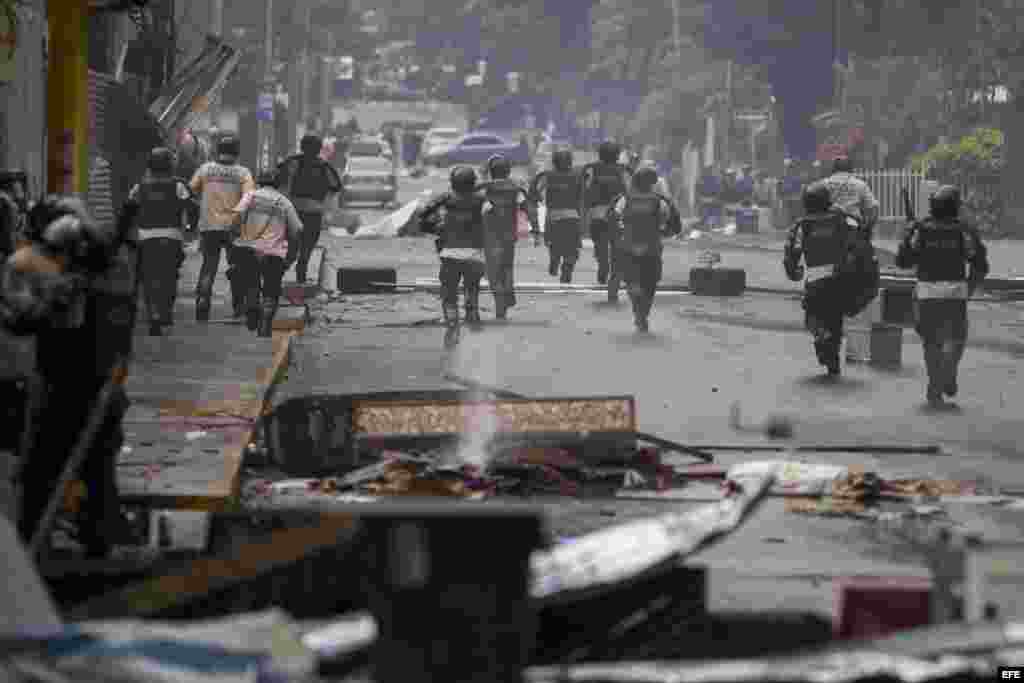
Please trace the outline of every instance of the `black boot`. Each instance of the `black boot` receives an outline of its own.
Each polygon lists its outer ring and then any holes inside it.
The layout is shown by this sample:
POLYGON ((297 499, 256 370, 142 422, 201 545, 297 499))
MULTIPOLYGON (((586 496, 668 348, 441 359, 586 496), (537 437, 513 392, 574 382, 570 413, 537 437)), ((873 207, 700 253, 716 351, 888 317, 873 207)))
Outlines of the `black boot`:
POLYGON ((608 302, 612 304, 617 304, 619 300, 619 291, 621 284, 620 279, 617 274, 613 272, 609 277, 607 283, 607 292, 608 302))
POLYGON ((196 302, 196 322, 208 322, 210 318, 211 302, 208 297, 200 296, 196 302))
POLYGON ((245 313, 246 321, 246 326, 248 330, 255 332, 260 328, 262 316, 262 309, 257 305, 251 305, 245 313))
POLYGON ((573 270, 573 265, 563 262, 561 266, 561 275, 560 282, 563 284, 569 284, 572 282, 573 270))
POLYGON ((550 256, 549 265, 548 271, 550 276, 554 277, 558 275, 560 259, 552 252, 550 256))
POLYGON ((457 307, 445 307, 443 310, 445 328, 444 349, 453 349, 459 342, 460 331, 457 307))
POLYGON ((483 325, 479 311, 479 289, 471 288, 467 288, 465 295, 466 296, 465 311, 465 319, 467 324, 471 329, 478 330, 483 325))
POLYGON ((276 313, 277 303, 269 304, 265 303, 261 311, 257 309, 257 314, 261 316, 259 321, 258 330, 259 337, 270 338, 273 334, 273 323, 276 313))
POLYGON ((608 282, 608 265, 599 262, 598 269, 597 280, 599 285, 606 285, 608 282))
POLYGON ((149 325, 149 336, 162 336, 162 324, 158 321, 151 321, 149 325))

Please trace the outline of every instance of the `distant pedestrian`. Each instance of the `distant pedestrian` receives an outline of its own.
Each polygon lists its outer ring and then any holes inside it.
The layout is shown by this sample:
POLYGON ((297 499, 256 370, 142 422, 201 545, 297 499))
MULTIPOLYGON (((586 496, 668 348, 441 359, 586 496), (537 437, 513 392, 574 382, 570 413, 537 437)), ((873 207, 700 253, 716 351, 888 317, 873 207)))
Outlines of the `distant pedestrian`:
POLYGON ((960 192, 955 186, 943 186, 930 199, 930 216, 911 225, 904 236, 897 255, 897 267, 906 269, 914 268, 916 272, 917 323, 916 329, 922 340, 928 377, 926 400, 931 407, 942 407, 944 396, 955 397, 958 392, 957 376, 967 339, 967 302, 989 271, 987 251, 978 231, 959 218, 960 192))
POLYGON ((245 295, 247 328, 263 337, 272 337, 273 323, 279 304, 284 274, 296 261, 302 242, 303 224, 292 202, 277 189, 277 173, 270 171, 264 171, 259 174, 257 191, 245 195, 236 209, 240 215, 239 235, 234 244, 238 273, 245 295))
POLYGON ((221 251, 226 252, 229 265, 228 276, 231 287, 232 308, 236 319, 244 315, 244 300, 242 290, 234 280, 232 266, 232 231, 236 227, 237 215, 234 210, 245 194, 255 190, 255 182, 249 169, 239 164, 240 142, 234 135, 225 135, 217 142, 217 160, 205 163, 196 171, 189 186, 194 195, 200 197, 200 246, 203 259, 196 294, 196 320, 203 323, 209 320, 212 302, 213 285, 220 265, 221 251))
POLYGON ((582 246, 582 227, 580 211, 583 198, 583 189, 580 175, 573 166, 573 155, 570 149, 559 149, 552 154, 552 169, 542 171, 533 181, 530 192, 534 202, 543 202, 546 207, 544 234, 549 251, 549 273, 552 277, 559 276, 562 284, 571 283, 574 269, 582 246))
POLYGON ((479 307, 480 285, 485 272, 485 245, 483 208, 487 200, 477 191, 477 176, 473 167, 459 166, 452 170, 450 178, 451 191, 444 193, 419 210, 414 220, 418 221, 423 232, 437 235, 437 247, 441 263, 439 277, 441 288, 442 308, 446 330, 444 346, 450 350, 458 343, 460 335, 459 304, 459 288, 461 283, 465 294, 466 320, 472 324, 479 323, 479 307), (440 221, 433 219, 440 214, 440 221))
POLYGON ((173 311, 177 291, 180 268, 184 260, 184 229, 192 195, 186 184, 174 177, 175 155, 169 148, 156 148, 150 153, 146 177, 130 191, 129 200, 140 205, 135 227, 138 231, 140 265, 140 283, 151 336, 160 336, 164 328, 174 324, 173 311))
POLYGON ((618 281, 613 278, 610 245, 610 224, 608 220, 608 211, 613 199, 626 193, 629 187, 630 175, 628 168, 620 163, 622 150, 618 144, 611 140, 607 140, 598 145, 598 160, 583 167, 582 174, 584 197, 584 214, 585 230, 588 231, 594 245, 594 256, 598 266, 597 280, 599 284, 608 286, 608 300, 618 300, 618 281))
POLYGON ((303 223, 302 242, 299 248, 296 265, 296 281, 304 284, 307 279, 309 261, 323 229, 324 215, 328 204, 342 191, 341 179, 334 166, 320 159, 323 143, 319 136, 306 134, 300 142, 301 153, 287 158, 278 166, 278 187, 293 203, 303 223))
POLYGON ((838 157, 833 161, 832 174, 824 181, 829 190, 833 203, 847 213, 857 216, 862 222, 863 227, 870 235, 877 220, 879 204, 867 183, 853 174, 853 163, 848 157, 838 157))

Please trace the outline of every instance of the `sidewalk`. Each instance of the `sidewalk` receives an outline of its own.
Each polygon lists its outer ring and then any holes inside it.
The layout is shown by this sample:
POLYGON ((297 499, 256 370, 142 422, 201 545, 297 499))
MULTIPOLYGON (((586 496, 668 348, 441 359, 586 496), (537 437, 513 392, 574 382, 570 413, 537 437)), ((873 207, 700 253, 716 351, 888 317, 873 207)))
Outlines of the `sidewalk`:
POLYGON ((132 404, 124 423, 126 442, 118 463, 118 480, 122 499, 160 508, 222 509, 230 505, 237 491, 243 456, 256 420, 262 413, 270 391, 287 366, 293 337, 302 326, 283 308, 271 339, 260 338, 230 319, 230 300, 224 268, 218 275, 210 324, 195 323, 194 292, 201 260, 199 254, 188 254, 182 273, 176 310, 176 324, 162 337, 146 337, 146 325, 138 325, 134 345, 135 356, 126 390, 132 404))

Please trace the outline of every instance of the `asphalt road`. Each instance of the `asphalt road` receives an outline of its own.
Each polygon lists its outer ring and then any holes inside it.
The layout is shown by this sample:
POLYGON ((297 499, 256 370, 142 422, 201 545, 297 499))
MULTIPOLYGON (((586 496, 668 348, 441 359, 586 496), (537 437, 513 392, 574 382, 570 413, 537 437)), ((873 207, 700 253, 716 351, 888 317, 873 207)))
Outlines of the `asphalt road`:
MULTIPOLYGON (((888 477, 950 478, 988 486, 1023 487, 1020 406, 1024 400, 1024 385, 1016 381, 1020 352, 971 347, 963 363, 958 409, 936 415, 922 408, 925 380, 920 346, 912 330, 904 330, 901 369, 887 372, 849 364, 840 383, 822 383, 796 297, 750 295, 730 300, 668 294, 658 297, 652 317, 652 336, 635 335, 628 303, 611 308, 595 294, 521 294, 507 325, 493 323, 491 296, 483 294, 485 329, 465 336, 459 350, 450 357, 443 352, 437 295, 421 292, 401 295, 347 296, 325 308, 323 325, 307 335, 312 354, 325 356, 314 368, 293 367, 289 392, 343 393, 447 386, 444 371, 529 396, 635 395, 641 430, 690 444, 777 444, 756 429, 769 416, 784 415, 795 422, 793 445, 943 445, 945 456, 903 455, 721 452, 715 459, 724 464, 779 458, 860 466, 888 477), (736 431, 729 412, 738 403, 745 428, 736 431)), ((974 503, 947 504, 932 521, 874 521, 801 515, 786 511, 782 499, 771 499, 742 530, 698 557, 711 568, 711 602, 719 607, 806 609, 829 615, 834 607, 832 578, 851 575, 928 575, 922 557, 903 538, 946 526, 1000 540, 1023 540, 1024 511, 974 503)), ((433 243, 424 239, 359 240, 328 235, 323 242, 335 267, 396 266, 400 283, 438 276, 433 243)), ((692 502, 545 498, 554 532, 567 537, 692 502)), ((769 237, 760 244, 716 245, 725 264, 745 268, 751 285, 796 288, 782 275, 777 248, 769 237)), ((1010 303, 971 307, 976 325, 1024 349, 1023 309, 1010 303)), ((705 243, 676 241, 666 248, 665 282, 685 282, 705 243)), ((548 282, 546 249, 522 243, 517 258, 517 282, 548 282)), ((403 201, 444 188, 444 177, 403 180, 403 201)), ((577 282, 594 283, 597 267, 586 249, 577 270, 577 282)), ((365 222, 386 214, 370 209, 361 214, 365 222)))

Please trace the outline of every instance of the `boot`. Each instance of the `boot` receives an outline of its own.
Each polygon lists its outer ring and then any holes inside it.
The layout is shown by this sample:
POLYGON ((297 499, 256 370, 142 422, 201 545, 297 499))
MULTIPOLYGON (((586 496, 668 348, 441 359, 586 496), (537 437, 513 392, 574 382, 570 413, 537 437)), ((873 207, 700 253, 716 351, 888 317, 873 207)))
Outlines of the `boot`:
POLYGON ((606 285, 608 282, 608 265, 604 263, 599 263, 598 268, 597 280, 599 285, 606 285))
POLYGON ((612 304, 617 304, 619 300, 620 279, 617 274, 612 273, 607 281, 607 286, 608 302, 612 304))
POLYGON ((246 321, 246 326, 249 331, 255 332, 260 328, 262 316, 262 309, 257 305, 251 305, 245 313, 246 321))
POLYGON ((210 297, 201 296, 196 299, 196 322, 208 322, 210 317, 211 305, 210 297))
POLYGON ((481 327, 482 323, 481 317, 479 311, 479 290, 467 288, 466 292, 465 317, 466 322, 472 329, 477 330, 481 327))
POLYGON ((149 325, 149 336, 157 337, 162 336, 162 324, 158 321, 151 321, 149 325))
POLYGON ((926 400, 931 407, 940 407, 943 403, 943 389, 948 388, 944 386, 948 381, 948 377, 944 371, 945 360, 942 348, 936 344, 924 344, 924 356, 928 378, 928 383, 926 393, 926 400))
POLYGON ((573 272, 573 265, 566 262, 563 262, 561 266, 561 275, 560 282, 563 284, 571 284, 572 280, 573 272))
POLYGON ((451 349, 458 345, 460 333, 458 314, 458 307, 446 307, 443 309, 444 321, 446 329, 444 341, 444 348, 451 349))
POLYGON ((944 389, 944 393, 950 397, 955 397, 958 392, 957 377, 959 364, 962 358, 965 348, 965 343, 961 341, 949 342, 946 352, 946 362, 947 378, 944 389))
POLYGON ((270 304, 265 303, 261 311, 257 308, 257 315, 262 314, 258 326, 258 336, 265 338, 270 338, 273 334, 273 323, 277 307, 276 303, 270 304))
POLYGON ((548 271, 550 276, 554 277, 558 275, 559 265, 560 258, 552 251, 550 255, 549 263, 549 267, 548 271))

